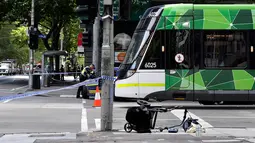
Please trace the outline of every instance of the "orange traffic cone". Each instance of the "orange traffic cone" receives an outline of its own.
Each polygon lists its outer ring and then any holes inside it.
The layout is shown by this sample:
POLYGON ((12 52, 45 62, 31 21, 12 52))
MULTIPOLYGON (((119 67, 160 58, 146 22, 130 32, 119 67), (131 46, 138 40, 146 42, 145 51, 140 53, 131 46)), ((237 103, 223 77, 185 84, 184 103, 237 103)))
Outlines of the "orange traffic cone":
POLYGON ((96 89, 95 98, 94 99, 94 103, 93 107, 101 107, 101 100, 100 95, 99 88, 97 85, 96 89))

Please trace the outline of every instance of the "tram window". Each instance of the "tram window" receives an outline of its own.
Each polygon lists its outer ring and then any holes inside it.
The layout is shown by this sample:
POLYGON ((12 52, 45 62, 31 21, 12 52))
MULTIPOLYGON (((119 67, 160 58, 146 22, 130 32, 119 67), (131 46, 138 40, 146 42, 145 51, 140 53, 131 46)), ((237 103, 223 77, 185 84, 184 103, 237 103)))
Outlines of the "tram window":
POLYGON ((192 49, 192 44, 190 40, 191 36, 192 33, 188 30, 166 30, 166 38, 167 54, 167 58, 166 56, 167 61, 166 66, 167 64, 167 69, 188 69, 192 68, 192 64, 193 60, 191 53, 192 49), (175 56, 178 54, 182 54, 184 57, 184 59, 182 63, 177 63, 175 60, 175 56))
POLYGON ((255 45, 255 39, 254 41, 255 37, 254 39, 255 35, 255 31, 251 30, 253 31, 249 31, 249 35, 250 39, 249 38, 250 44, 250 45, 248 49, 249 55, 249 69, 255 69, 255 53, 254 49, 255 45))
POLYGON ((204 36, 204 57, 205 67, 209 68, 230 67, 234 67, 245 68, 247 65, 247 45, 248 47, 247 40, 247 33, 243 31, 205 31, 204 36))
POLYGON ((162 31, 156 31, 151 41, 145 56, 142 63, 141 68, 142 69, 165 69, 164 64, 164 53, 163 53, 161 48, 163 43, 163 35, 162 31))
POLYGON ((202 31, 200 31, 196 30, 195 32, 194 30, 194 45, 193 50, 194 48, 194 54, 193 58, 194 62, 194 68, 196 69, 200 69, 204 67, 203 59, 202 55, 203 55, 202 49, 203 51, 203 44, 202 46, 201 41, 203 41, 202 36, 203 35, 202 31))

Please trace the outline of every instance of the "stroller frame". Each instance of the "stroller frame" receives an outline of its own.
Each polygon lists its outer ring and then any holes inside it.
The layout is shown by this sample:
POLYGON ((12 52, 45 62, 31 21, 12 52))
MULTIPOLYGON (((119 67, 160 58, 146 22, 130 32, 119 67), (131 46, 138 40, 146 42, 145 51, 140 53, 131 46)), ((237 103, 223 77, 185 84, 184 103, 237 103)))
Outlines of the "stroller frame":
MULTIPOLYGON (((173 110, 179 107, 177 106, 175 107, 170 109, 158 107, 151 107, 149 103, 145 101, 142 100, 138 100, 137 102, 140 106, 140 108, 144 108, 148 111, 152 113, 150 123, 150 129, 155 129, 156 122, 157 118, 158 112, 168 112, 173 110)), ((127 122, 124 126, 124 130, 128 133, 132 132, 132 130, 137 130, 136 125, 130 124, 132 123, 127 122)), ((184 117, 182 118, 184 118, 181 124, 180 125, 172 126, 173 127, 157 128, 158 129, 159 129, 161 133, 164 130, 175 127, 180 126, 182 125, 186 118, 187 112, 188 112, 186 108, 184 112, 184 117)), ((150 133, 149 131, 148 133, 150 133)))

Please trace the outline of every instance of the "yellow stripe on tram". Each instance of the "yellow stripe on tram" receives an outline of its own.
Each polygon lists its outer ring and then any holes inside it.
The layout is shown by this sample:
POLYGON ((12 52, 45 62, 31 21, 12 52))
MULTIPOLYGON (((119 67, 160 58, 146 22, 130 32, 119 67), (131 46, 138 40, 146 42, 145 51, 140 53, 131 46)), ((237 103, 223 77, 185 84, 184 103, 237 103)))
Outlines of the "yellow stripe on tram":
POLYGON ((165 86, 165 83, 129 83, 125 84, 117 84, 116 88, 120 88, 133 87, 141 86, 142 87, 160 87, 165 86))
POLYGON ((184 98, 174 98, 174 100, 184 101, 186 99, 184 98))

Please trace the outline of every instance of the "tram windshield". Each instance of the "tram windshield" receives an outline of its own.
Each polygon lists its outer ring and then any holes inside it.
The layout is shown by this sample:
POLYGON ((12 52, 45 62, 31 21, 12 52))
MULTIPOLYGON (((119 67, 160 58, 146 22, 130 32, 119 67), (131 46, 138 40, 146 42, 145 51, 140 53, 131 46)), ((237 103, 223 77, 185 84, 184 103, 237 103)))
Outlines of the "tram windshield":
POLYGON ((154 7, 152 8, 147 10, 140 21, 134 33, 130 44, 126 53, 125 60, 124 58, 123 64, 132 64, 136 58, 139 52, 145 43, 148 39, 150 35, 155 29, 155 25, 157 24, 158 18, 162 10, 162 8, 160 7, 154 7))

